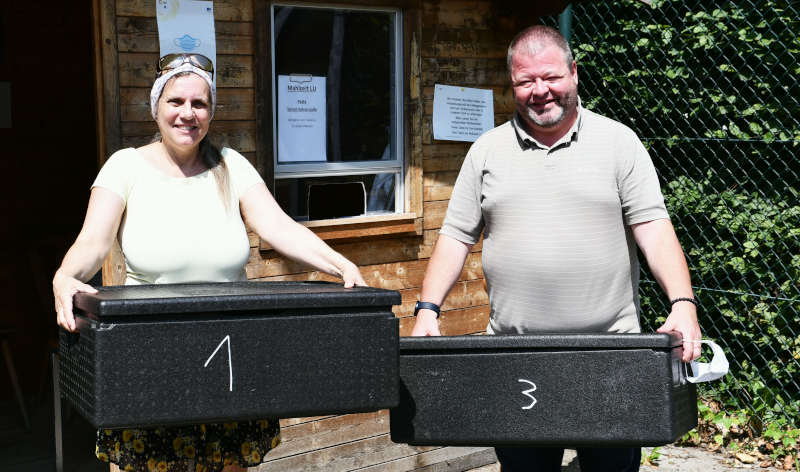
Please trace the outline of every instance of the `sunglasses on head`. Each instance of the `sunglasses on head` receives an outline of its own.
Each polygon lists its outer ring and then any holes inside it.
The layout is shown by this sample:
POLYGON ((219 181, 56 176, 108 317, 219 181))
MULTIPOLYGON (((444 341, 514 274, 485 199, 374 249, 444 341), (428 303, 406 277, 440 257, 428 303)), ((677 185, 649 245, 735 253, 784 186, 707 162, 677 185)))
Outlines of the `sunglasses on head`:
POLYGON ((214 75, 214 67, 212 61, 207 57, 201 54, 179 53, 175 53, 166 55, 160 58, 157 65, 156 77, 158 77, 170 70, 175 69, 186 63, 189 63, 203 70, 209 74, 212 80, 214 75))

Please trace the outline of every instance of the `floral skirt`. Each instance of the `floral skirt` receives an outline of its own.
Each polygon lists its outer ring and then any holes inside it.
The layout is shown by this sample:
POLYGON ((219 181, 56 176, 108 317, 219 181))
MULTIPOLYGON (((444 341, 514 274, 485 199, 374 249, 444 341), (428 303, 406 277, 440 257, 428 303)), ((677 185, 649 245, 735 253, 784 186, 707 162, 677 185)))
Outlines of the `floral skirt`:
POLYGON ((115 463, 122 471, 186 472, 191 466, 195 472, 217 472, 227 465, 236 464, 242 467, 251 467, 259 465, 268 451, 280 444, 279 420, 274 418, 265 420, 193 425, 173 427, 161 427, 149 429, 97 430, 96 456, 102 461, 115 463))

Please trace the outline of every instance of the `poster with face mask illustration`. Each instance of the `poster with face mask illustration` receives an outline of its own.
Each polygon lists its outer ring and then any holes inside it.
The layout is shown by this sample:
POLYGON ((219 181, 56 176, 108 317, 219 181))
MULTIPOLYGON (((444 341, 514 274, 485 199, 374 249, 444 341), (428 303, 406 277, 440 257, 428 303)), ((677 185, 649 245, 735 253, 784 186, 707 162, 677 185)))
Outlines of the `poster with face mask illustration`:
MULTIPOLYGON (((217 70, 216 57, 216 48, 213 9, 213 1, 185 0, 156 0, 156 13, 159 37, 160 57, 173 53, 192 53, 201 54, 209 58, 214 64, 215 71, 217 70)), ((214 81, 218 75, 214 74, 214 81)))

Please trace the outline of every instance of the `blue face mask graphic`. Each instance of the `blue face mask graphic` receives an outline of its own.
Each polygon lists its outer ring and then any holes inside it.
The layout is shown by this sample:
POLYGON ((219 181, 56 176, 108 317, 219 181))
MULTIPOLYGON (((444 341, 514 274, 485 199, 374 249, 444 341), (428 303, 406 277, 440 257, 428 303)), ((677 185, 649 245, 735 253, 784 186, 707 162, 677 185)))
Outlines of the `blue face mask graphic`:
POLYGON ((185 51, 191 51, 195 49, 200 46, 201 42, 199 39, 194 38, 188 34, 184 34, 181 38, 175 38, 173 41, 175 45, 179 47, 185 51))

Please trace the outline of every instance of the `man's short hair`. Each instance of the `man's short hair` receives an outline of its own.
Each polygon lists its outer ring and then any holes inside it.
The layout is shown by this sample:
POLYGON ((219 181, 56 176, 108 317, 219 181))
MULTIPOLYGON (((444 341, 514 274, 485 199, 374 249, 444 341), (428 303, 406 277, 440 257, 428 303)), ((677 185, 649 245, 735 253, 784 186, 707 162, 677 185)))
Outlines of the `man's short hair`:
POLYGON ((514 37, 509 46, 507 54, 507 65, 508 73, 511 74, 511 67, 514 53, 521 53, 533 56, 545 46, 554 45, 563 51, 566 65, 570 67, 574 59, 570 46, 564 37, 557 29, 543 25, 533 25, 523 30, 514 37))

